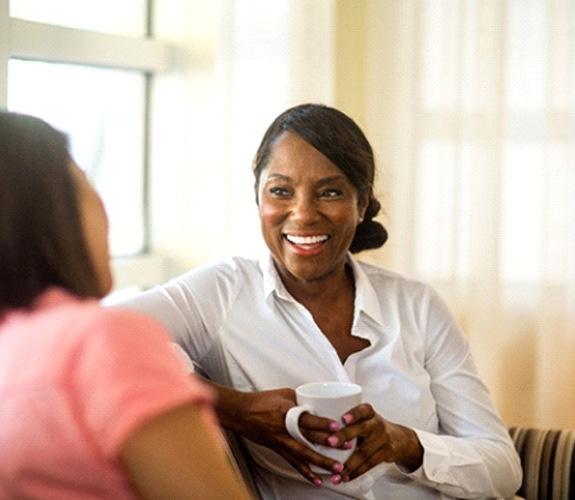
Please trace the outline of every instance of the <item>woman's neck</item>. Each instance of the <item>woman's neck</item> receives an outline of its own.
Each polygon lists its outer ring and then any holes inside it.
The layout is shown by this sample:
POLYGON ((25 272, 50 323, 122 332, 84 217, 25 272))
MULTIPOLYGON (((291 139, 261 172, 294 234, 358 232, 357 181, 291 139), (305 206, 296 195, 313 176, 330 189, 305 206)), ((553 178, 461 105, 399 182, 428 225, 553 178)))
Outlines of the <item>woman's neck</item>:
POLYGON ((351 293, 353 296, 355 290, 353 272, 351 268, 348 264, 344 264, 341 268, 317 279, 309 280, 298 279, 292 275, 280 273, 281 278, 284 285, 290 294, 299 302, 305 305, 310 303, 328 305, 338 303, 345 296, 351 293))

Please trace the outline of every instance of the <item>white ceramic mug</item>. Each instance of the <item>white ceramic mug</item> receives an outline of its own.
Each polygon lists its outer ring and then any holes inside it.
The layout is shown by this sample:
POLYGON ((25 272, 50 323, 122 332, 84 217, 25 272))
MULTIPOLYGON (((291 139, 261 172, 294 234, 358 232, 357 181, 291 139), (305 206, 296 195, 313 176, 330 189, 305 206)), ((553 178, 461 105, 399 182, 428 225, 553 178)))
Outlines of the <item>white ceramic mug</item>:
MULTIPOLYGON (((308 412, 314 415, 329 418, 341 423, 341 417, 350 410, 362 402, 362 387, 356 384, 335 381, 331 382, 317 382, 305 384, 296 388, 296 397, 297 405, 288 410, 285 417, 285 422, 288 433, 299 442, 311 448, 322 455, 327 456, 343 464, 349 457, 355 448, 355 438, 352 442, 352 447, 348 449, 333 448, 312 443, 305 438, 301 432, 298 422, 302 413, 308 412)), ((318 473, 330 473, 324 469, 311 465, 312 470, 318 473)))

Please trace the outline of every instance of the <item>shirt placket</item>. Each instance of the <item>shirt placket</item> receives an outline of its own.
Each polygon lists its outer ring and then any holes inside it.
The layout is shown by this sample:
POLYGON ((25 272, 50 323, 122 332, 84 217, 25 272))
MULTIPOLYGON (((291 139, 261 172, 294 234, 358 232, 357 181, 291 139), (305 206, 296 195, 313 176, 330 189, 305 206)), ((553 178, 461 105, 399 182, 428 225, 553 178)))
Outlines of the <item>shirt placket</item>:
POLYGON ((364 315, 360 312, 357 319, 354 322, 352 326, 352 335, 356 337, 368 340, 370 344, 368 347, 350 355, 344 364, 344 368, 348 374, 351 381, 355 383, 359 383, 356 375, 358 366, 365 357, 370 355, 375 347, 376 340, 376 336, 374 335, 373 326, 369 324, 364 315))
POLYGON ((325 353, 326 357, 321 358, 325 361, 329 363, 330 371, 335 374, 335 380, 343 382, 351 382, 349 375, 344 366, 341 362, 335 349, 317 325, 310 312, 302 305, 294 300, 293 305, 297 308, 298 312, 302 315, 310 326, 310 331, 313 331, 314 339, 318 346, 318 356, 325 353))

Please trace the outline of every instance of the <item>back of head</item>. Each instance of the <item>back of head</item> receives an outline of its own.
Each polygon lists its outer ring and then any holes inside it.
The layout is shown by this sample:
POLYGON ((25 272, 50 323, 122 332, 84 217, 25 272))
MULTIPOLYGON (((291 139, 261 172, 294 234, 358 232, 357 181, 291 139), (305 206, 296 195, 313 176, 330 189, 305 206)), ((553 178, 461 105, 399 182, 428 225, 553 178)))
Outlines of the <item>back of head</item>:
POLYGON ((89 257, 84 238, 75 185, 71 170, 66 137, 41 120, 30 116, 0 111, 0 313, 7 309, 31 306, 40 293, 52 286, 62 287, 81 297, 99 296, 98 280, 89 257))
POLYGON ((372 148, 359 126, 348 116, 335 108, 319 104, 302 104, 286 110, 275 119, 265 133, 255 157, 253 168, 255 177, 256 197, 258 192, 260 175, 267 165, 275 142, 284 132, 294 133, 318 150, 344 173, 357 190, 359 198, 366 200, 367 206, 363 220, 357 227, 355 235, 350 247, 351 252, 356 253, 363 250, 381 247, 387 241, 387 232, 381 224, 373 219, 379 212, 381 205, 374 195, 375 161, 372 148))

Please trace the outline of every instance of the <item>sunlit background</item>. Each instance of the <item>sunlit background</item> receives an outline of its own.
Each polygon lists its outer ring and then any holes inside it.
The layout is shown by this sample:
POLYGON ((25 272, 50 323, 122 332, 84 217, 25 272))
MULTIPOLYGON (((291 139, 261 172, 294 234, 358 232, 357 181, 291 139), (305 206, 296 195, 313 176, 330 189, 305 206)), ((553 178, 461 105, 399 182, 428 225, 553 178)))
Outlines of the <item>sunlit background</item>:
POLYGON ((469 338, 481 372, 508 425, 575 427, 575 250, 575 0, 205 0, 106 1, 70 0, 0 0, 0 106, 41 116, 69 135, 74 156, 101 192, 109 212, 117 289, 130 290, 151 286, 195 266, 232 254, 257 255, 263 251, 254 200, 251 160, 269 121, 290 105, 311 101, 332 104, 352 116, 364 129, 376 151, 380 170, 376 185, 385 211, 380 217, 391 235, 385 247, 360 257, 435 284, 448 301, 469 338))

